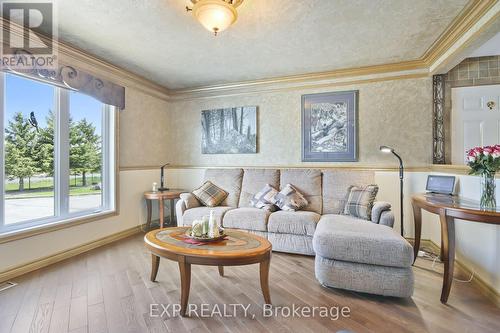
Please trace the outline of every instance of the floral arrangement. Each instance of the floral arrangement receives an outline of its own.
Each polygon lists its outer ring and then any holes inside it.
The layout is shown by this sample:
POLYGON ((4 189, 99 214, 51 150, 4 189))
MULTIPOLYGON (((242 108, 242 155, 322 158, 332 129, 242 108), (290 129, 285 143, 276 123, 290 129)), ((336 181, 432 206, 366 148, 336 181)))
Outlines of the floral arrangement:
POLYGON ((489 175, 494 176, 495 173, 500 170, 500 145, 497 144, 493 146, 477 147, 471 149, 467 151, 467 164, 471 169, 469 173, 475 175, 489 175))
POLYGON ((493 146, 477 147, 471 149, 467 151, 467 164, 471 169, 469 174, 481 176, 481 193, 480 204, 483 209, 496 209, 496 199, 495 194, 496 188, 495 177, 495 173, 500 170, 500 145, 497 144, 493 146))

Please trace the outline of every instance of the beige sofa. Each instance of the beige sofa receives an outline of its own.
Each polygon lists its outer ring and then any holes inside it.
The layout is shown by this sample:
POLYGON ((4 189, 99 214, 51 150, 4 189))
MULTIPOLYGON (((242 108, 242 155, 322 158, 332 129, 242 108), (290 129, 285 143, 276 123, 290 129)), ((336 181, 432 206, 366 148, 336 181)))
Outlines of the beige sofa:
MULTIPOLYGON (((374 172, 333 170, 323 171, 316 169, 207 169, 205 174, 204 181, 209 180, 229 193, 228 197, 220 206, 213 208, 201 206, 197 200, 190 194, 182 194, 183 199, 177 203, 176 210, 179 225, 191 225, 193 220, 199 219, 213 209, 216 217, 224 227, 242 229, 264 236, 273 244, 273 250, 277 251, 309 255, 315 255, 312 242, 316 227, 323 215, 335 215, 343 219, 342 211, 345 203, 345 197, 349 186, 370 184, 374 183, 374 172), (305 197, 309 203, 304 209, 295 212, 279 211, 271 213, 265 210, 250 207, 250 199, 267 184, 279 189, 288 183, 293 184, 305 197)), ((372 222, 393 227, 394 217, 389 204, 384 202, 377 202, 373 209, 372 222)))
POLYGON ((274 251, 308 255, 315 255, 315 274, 319 282, 325 286, 390 296, 407 297, 412 296, 414 283, 413 272, 411 266, 413 262, 413 249, 407 241, 393 230, 394 216, 390 209, 390 204, 385 202, 376 202, 373 208, 371 222, 350 216, 343 215, 347 191, 352 184, 360 186, 374 183, 374 173, 366 171, 325 170, 309 169, 206 169, 204 180, 209 180, 230 194, 220 206, 212 208, 201 206, 197 199, 190 193, 183 193, 176 206, 178 225, 191 225, 193 220, 198 219, 214 210, 216 218, 224 227, 242 229, 263 236, 271 242, 274 251), (279 190, 288 183, 292 184, 304 195, 308 202, 306 207, 297 212, 281 211, 271 212, 251 207, 250 199, 268 183, 279 190))

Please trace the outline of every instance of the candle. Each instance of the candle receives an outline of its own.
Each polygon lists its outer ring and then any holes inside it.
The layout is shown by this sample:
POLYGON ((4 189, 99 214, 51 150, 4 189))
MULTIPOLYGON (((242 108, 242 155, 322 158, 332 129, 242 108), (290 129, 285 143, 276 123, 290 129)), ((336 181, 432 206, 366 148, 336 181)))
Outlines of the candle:
POLYGON ((204 235, 208 235, 209 231, 209 220, 208 216, 203 216, 202 221, 202 231, 204 235))

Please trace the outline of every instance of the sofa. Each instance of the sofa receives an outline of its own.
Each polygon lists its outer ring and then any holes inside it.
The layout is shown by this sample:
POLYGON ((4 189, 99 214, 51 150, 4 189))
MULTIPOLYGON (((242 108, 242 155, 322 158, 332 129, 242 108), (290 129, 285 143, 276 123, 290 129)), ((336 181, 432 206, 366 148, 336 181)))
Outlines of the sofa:
POLYGON ((388 296, 409 297, 413 292, 413 251, 411 246, 406 240, 393 230, 394 217, 389 202, 375 202, 372 210, 371 221, 363 220, 343 214, 349 187, 374 184, 374 173, 369 171, 302 169, 235 169, 207 169, 203 181, 209 181, 228 192, 226 199, 217 207, 205 207, 190 193, 183 193, 176 205, 177 225, 191 225, 193 221, 209 214, 210 210, 214 210, 214 216, 223 227, 246 230, 266 238, 272 243, 273 251, 315 256, 315 274, 319 282, 325 286, 388 296), (255 193, 259 192, 267 183, 280 191, 285 184, 291 184, 300 191, 308 201, 308 205, 298 211, 270 211, 251 207, 250 202, 255 193))

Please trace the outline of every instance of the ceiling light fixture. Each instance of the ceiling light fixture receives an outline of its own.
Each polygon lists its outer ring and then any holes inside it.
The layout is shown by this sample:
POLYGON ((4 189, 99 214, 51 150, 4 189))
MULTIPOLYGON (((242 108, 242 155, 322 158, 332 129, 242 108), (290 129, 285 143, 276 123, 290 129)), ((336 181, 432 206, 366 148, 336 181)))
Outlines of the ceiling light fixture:
POLYGON ((244 0, 191 0, 194 6, 190 8, 186 5, 186 11, 192 11, 197 20, 208 30, 212 32, 216 35, 220 32, 225 30, 237 20, 238 14, 236 9, 244 0))

